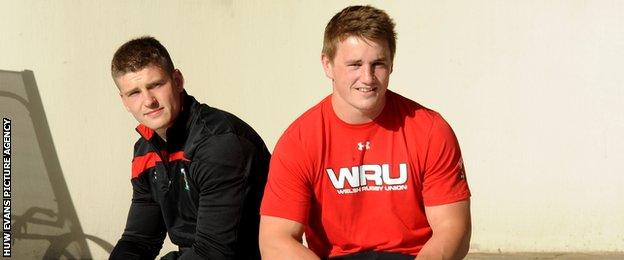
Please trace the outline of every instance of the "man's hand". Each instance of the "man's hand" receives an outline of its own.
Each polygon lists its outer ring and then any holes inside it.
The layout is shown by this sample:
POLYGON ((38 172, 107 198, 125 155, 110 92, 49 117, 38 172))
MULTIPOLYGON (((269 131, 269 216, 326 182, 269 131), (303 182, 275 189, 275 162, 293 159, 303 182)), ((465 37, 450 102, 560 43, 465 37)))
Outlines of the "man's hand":
POLYGON ((443 205, 425 207, 426 216, 434 234, 421 250, 416 259, 463 259, 468 252, 471 233, 470 201, 469 199, 461 201, 443 205))
POLYGON ((301 243, 301 239, 303 234, 303 225, 295 221, 277 217, 265 216, 261 216, 259 236, 260 252, 261 250, 262 259, 274 260, 272 259, 309 259, 317 260, 320 258, 301 243))

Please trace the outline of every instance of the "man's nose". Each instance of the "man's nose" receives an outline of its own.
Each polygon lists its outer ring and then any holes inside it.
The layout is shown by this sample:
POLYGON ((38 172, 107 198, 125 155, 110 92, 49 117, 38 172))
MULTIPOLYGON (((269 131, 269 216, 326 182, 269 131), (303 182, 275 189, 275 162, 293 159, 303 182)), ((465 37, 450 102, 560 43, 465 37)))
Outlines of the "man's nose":
POLYGON ((372 66, 373 65, 363 65, 361 69, 361 74, 360 79, 362 83, 369 85, 373 84, 374 80, 374 70, 372 66))
POLYGON ((152 95, 149 91, 147 91, 145 97, 144 103, 146 107, 153 108, 151 107, 156 107, 158 106, 158 102, 155 97, 156 96, 152 95))

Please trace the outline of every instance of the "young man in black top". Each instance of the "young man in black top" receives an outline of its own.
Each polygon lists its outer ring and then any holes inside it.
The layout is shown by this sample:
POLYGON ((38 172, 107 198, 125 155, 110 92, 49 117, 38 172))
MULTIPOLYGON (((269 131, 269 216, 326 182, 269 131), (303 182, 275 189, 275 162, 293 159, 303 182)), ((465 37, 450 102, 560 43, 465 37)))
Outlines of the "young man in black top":
POLYGON ((142 37, 123 44, 116 52, 112 61, 111 72, 123 104, 140 124, 136 129, 140 136, 134 147, 131 182, 133 187, 133 195, 125 231, 112 252, 109 259, 153 259, 158 255, 167 231, 171 240, 181 250, 167 254, 168 259, 259 259, 258 239, 259 207, 266 181, 270 154, 260 136, 248 125, 234 115, 200 103, 185 92, 182 73, 174 65, 166 49, 153 37, 142 37))

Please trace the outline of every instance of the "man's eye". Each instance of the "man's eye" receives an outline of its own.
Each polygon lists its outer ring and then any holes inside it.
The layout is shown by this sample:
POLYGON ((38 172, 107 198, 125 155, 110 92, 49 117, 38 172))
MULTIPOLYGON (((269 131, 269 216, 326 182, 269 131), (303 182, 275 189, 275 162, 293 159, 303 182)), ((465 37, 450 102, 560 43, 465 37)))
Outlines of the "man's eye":
POLYGON ((160 82, 152 85, 150 85, 146 88, 151 89, 158 88, 162 86, 163 85, 165 84, 160 82))
POLYGON ((361 64, 350 64, 347 66, 352 67, 356 67, 356 68, 361 66, 361 64))
POLYGON ((137 91, 132 92, 128 93, 129 98, 130 97, 138 95, 140 93, 137 91))

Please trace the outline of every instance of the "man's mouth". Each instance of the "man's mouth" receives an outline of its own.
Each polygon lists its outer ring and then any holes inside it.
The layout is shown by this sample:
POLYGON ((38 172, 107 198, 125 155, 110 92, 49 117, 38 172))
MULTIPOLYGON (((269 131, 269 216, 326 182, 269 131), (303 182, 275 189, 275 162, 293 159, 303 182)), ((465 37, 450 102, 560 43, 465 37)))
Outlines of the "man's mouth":
POLYGON ((367 93, 368 92, 372 92, 377 90, 377 88, 375 87, 357 87, 359 88, 354 88, 358 91, 367 93))
POLYGON ((164 109, 164 107, 163 107, 156 109, 152 111, 146 113, 143 115, 150 116, 154 116, 156 115, 164 109))

